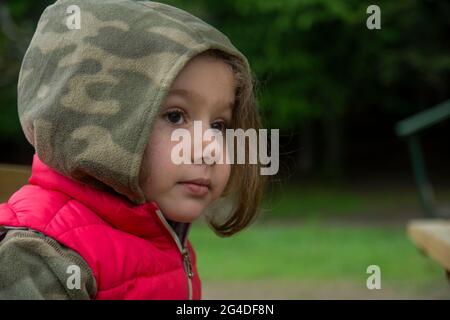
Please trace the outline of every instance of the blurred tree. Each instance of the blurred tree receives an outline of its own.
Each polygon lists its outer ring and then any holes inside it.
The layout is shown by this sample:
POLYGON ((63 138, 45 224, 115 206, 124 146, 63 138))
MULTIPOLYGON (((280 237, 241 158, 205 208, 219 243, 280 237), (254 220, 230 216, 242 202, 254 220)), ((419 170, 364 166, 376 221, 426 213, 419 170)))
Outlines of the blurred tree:
POLYGON ((176 0, 167 2, 197 14, 227 34, 234 43, 249 59, 256 74, 261 81, 260 102, 271 127, 293 130, 299 134, 300 153, 299 170, 312 170, 314 146, 313 123, 318 121, 321 125, 324 142, 320 172, 337 177, 342 171, 342 124, 349 113, 359 113, 363 116, 367 108, 379 108, 381 112, 401 118, 449 97, 450 78, 450 43, 447 38, 450 33, 450 1, 428 0, 376 1, 381 9, 382 30, 368 30, 366 26, 367 14, 366 9, 373 2, 356 0, 294 0, 274 1, 252 0, 241 1, 227 0, 216 2, 201 0, 182 1, 176 0))
POLYGON ((0 3, 0 142, 17 143, 23 143, 24 139, 19 122, 17 111, 17 83, 21 62, 32 36, 40 16, 44 8, 55 1, 43 1, 15 0, 0 3))
MULTIPOLYGON (((342 173, 345 144, 343 125, 349 116, 365 117, 368 111, 377 110, 382 114, 398 120, 450 97, 450 42, 447 37, 450 32, 450 2, 443 0, 428 0, 376 1, 381 9, 381 30, 370 30, 366 29, 367 7, 373 2, 356 0, 285 0, 281 1, 257 0, 224 0, 219 2, 207 0, 159 0, 189 11, 223 31, 248 58, 259 81, 259 97, 267 127, 278 128, 285 132, 292 132, 298 137, 299 155, 297 172, 317 172, 331 176, 338 176, 342 173)), ((22 141, 16 108, 16 90, 17 78, 24 48, 30 40, 38 19, 44 8, 54 1, 43 1, 13 0, 0 5, 0 108, 0 137, 4 139, 17 139, 22 141)))

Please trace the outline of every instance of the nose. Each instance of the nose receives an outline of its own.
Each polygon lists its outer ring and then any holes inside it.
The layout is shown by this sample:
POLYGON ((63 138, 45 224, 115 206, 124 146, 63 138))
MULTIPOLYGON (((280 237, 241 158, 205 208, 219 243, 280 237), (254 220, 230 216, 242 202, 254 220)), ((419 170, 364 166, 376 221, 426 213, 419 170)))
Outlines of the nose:
POLYGON ((193 164, 201 164, 214 165, 217 161, 221 159, 223 151, 223 142, 215 137, 214 134, 217 134, 217 131, 209 127, 208 122, 202 121, 194 121, 193 136, 191 131, 191 144, 192 148, 191 153, 191 160, 193 164))

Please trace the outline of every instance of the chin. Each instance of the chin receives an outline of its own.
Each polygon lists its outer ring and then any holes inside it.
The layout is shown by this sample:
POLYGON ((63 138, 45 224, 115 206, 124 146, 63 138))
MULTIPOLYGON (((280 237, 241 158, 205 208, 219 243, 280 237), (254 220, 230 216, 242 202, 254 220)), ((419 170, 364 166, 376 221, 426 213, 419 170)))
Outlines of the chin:
POLYGON ((177 213, 179 214, 166 215, 166 219, 168 219, 172 221, 184 223, 191 223, 195 221, 200 215, 193 215, 192 213, 188 214, 190 213, 183 214, 185 213, 177 213))
POLYGON ((192 222, 200 217, 203 211, 203 205, 201 208, 197 205, 198 206, 182 206, 182 208, 172 208, 166 211, 165 216, 167 219, 178 222, 188 223, 192 222))

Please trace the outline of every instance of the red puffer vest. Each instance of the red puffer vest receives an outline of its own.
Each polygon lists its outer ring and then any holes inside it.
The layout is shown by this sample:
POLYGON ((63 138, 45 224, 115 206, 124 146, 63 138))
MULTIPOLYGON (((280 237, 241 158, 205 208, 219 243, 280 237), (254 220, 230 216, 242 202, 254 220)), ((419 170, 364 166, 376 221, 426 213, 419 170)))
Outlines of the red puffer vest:
POLYGON ((27 227, 41 232, 80 254, 91 268, 97 283, 97 294, 95 299, 201 299, 201 284, 197 271, 195 253, 186 235, 183 245, 154 202, 134 206, 124 198, 77 182, 60 174, 46 165, 35 154, 32 166, 32 174, 28 183, 12 195, 6 203, 0 204, 0 226, 27 227))

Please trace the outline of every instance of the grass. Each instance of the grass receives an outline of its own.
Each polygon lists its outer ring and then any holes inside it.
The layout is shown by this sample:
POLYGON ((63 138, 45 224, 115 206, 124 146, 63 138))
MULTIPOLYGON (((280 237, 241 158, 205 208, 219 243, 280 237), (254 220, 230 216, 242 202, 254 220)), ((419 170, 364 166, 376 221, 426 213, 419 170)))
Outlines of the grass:
MULTIPOLYGON (((331 217, 335 218, 344 217, 351 217, 363 214, 384 216, 388 216, 408 212, 420 212, 421 209, 417 190, 414 185, 403 187, 386 185, 381 188, 359 186, 343 185, 307 184, 303 185, 284 186, 280 189, 273 190, 268 193, 263 204, 262 219, 307 218, 316 218, 331 217)), ((448 205, 450 202, 450 187, 440 187, 435 189, 436 199, 436 205, 448 205)))
POLYGON ((387 229, 370 227, 340 227, 324 226, 313 221, 302 224, 288 224, 284 225, 267 223, 255 225, 249 229, 231 238, 219 238, 203 224, 194 225, 190 235, 191 241, 196 249, 198 261, 198 270, 204 280, 243 280, 273 279, 299 281, 351 281, 365 285, 368 275, 366 271, 369 265, 378 265, 381 269, 382 283, 406 290, 421 290, 441 284, 446 281, 444 271, 439 265, 421 254, 408 239, 404 229, 398 228, 387 229))

